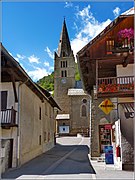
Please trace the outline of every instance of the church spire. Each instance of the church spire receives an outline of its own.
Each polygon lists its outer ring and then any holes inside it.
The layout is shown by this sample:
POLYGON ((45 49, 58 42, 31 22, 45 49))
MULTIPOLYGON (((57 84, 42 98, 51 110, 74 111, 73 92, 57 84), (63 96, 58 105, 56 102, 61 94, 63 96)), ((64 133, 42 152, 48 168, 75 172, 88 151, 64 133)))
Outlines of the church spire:
POLYGON ((60 39, 58 49, 58 56, 60 57, 62 57, 65 56, 63 57, 70 56, 71 52, 72 52, 70 43, 68 34, 65 20, 65 16, 64 19, 62 30, 61 32, 60 39))

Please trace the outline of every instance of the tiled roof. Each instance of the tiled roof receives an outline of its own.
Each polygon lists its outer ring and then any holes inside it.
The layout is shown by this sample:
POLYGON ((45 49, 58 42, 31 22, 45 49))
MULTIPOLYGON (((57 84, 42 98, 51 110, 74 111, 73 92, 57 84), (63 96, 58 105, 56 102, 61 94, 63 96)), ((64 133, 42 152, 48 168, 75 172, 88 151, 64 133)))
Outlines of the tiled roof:
POLYGON ((68 89, 68 94, 69 96, 76 95, 87 95, 84 91, 83 89, 68 89))

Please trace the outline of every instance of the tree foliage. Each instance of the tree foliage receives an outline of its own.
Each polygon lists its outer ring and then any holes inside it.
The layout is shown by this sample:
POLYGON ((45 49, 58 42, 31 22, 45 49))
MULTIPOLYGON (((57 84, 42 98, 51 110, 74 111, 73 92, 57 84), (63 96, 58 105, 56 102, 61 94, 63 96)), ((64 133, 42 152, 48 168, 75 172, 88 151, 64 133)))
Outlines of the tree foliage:
MULTIPOLYGON (((37 84, 41 86, 43 88, 49 91, 54 91, 54 73, 53 71, 50 75, 46 76, 45 76, 37 81, 37 84)), ((77 63, 75 65, 76 69, 75 76, 75 80, 78 81, 80 80, 80 76, 77 63)))
POLYGON ((50 75, 46 76, 45 76, 38 81, 37 80, 37 84, 41 86, 43 88, 49 91, 53 91, 54 89, 54 73, 53 71, 50 75))

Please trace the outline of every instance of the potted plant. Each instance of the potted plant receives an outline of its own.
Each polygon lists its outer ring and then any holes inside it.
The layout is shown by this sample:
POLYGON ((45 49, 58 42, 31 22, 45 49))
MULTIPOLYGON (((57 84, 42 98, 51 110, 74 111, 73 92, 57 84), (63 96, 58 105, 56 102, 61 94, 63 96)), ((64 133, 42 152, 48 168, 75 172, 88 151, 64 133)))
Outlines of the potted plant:
POLYGON ((122 48, 127 49, 133 49, 134 43, 133 45, 134 41, 134 29, 132 28, 128 28, 130 29, 125 28, 125 29, 119 31, 117 35, 118 36, 118 40, 117 45, 119 45, 119 48, 124 49, 122 48))

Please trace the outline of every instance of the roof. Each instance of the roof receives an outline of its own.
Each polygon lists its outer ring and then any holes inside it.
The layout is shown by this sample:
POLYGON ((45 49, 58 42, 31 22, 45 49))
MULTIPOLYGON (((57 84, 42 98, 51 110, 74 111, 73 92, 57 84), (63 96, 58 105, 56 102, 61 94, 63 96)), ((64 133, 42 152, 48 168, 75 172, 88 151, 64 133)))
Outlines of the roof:
POLYGON ((70 119, 70 115, 68 114, 57 114, 56 119, 57 120, 61 120, 59 119, 63 120, 67 120, 70 119))
POLYGON ((129 16, 133 16, 134 14, 134 7, 132 7, 132 8, 125 12, 119 16, 113 21, 100 33, 93 39, 87 44, 79 51, 77 52, 77 56, 80 56, 84 54, 87 49, 88 48, 92 45, 101 37, 112 29, 118 22, 122 21, 122 19, 128 17, 129 16))
POLYGON ((121 14, 122 15, 133 15, 134 13, 134 7, 132 7, 132 8, 128 10, 121 14))
POLYGON ((64 20, 62 30, 60 37, 60 39, 58 49, 58 53, 57 53, 59 57, 62 57, 63 55, 63 51, 65 54, 64 56, 69 56, 71 53, 72 52, 69 38, 67 29, 65 19, 64 20))
POLYGON ((53 98, 51 94, 48 92, 50 91, 48 91, 37 84, 36 84, 39 88, 45 95, 48 99, 50 104, 54 107, 59 108, 57 109, 61 110, 57 103, 56 102, 53 98))
POLYGON ((87 95, 84 91, 83 89, 75 89, 71 88, 73 89, 68 89, 68 95, 71 96, 83 95, 87 95))
MULTIPOLYGON (((8 52, 1 43, 1 57, 2 55, 1 64, 1 82, 8 82, 12 81, 12 78, 10 77, 14 76, 14 81, 16 82, 20 81, 24 83, 42 100, 43 103, 44 99, 45 99, 54 107, 58 107, 56 108, 60 109, 59 107, 52 97, 49 96, 51 96, 50 93, 45 90, 43 91, 40 86, 39 86, 35 83, 32 80, 21 66, 8 52)), ((15 90, 16 92, 16 89, 15 90)))

